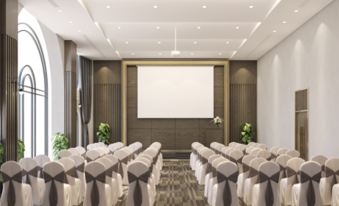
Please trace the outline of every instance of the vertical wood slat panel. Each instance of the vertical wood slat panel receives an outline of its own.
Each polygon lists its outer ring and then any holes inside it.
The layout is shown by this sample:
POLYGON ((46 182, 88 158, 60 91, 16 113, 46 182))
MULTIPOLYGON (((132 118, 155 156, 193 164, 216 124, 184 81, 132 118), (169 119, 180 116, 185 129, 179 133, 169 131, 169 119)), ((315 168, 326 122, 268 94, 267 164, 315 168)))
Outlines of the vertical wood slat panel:
MULTIPOLYGON (((230 110, 231 110, 230 117, 231 140, 239 142, 240 140, 240 125, 244 122, 248 122, 252 124, 255 131, 257 122, 256 121, 256 115, 257 117, 256 110, 257 105, 256 96, 256 84, 231 84, 230 110)), ((256 134, 254 134, 254 141, 256 138, 256 134)))
POLYGON ((101 122, 107 122, 111 127, 111 142, 121 141, 121 118, 120 120, 121 114, 120 106, 121 98, 121 84, 94 84, 94 94, 95 98, 94 103, 94 141, 97 142, 96 133, 98 127, 101 122))

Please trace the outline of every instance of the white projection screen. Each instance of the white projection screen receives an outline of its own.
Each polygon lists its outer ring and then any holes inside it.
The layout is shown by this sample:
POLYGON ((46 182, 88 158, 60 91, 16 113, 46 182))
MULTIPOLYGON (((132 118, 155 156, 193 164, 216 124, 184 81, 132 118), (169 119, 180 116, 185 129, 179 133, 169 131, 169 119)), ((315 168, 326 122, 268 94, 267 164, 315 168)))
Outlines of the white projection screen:
POLYGON ((137 95, 138 109, 137 107, 138 118, 213 118, 214 114, 214 66, 138 66, 137 81, 137 95))

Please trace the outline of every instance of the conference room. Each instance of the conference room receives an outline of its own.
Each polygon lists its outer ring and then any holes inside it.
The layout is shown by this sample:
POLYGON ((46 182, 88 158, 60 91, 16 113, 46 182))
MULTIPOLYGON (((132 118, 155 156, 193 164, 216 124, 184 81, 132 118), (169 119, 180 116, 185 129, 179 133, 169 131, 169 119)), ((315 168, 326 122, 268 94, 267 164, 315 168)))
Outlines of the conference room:
POLYGON ((0 206, 328 206, 339 206, 339 150, 336 135, 339 119, 339 92, 339 59, 337 55, 339 50, 339 0, 78 0, 0 0, 0 206))

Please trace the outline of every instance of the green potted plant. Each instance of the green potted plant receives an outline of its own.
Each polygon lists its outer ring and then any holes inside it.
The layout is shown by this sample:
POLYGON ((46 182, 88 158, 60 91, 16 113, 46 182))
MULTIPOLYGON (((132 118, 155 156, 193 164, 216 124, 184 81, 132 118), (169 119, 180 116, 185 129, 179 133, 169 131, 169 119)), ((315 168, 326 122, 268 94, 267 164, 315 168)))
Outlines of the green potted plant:
POLYGON ((99 142, 103 142, 105 144, 109 144, 110 142, 110 137, 111 131, 110 127, 108 123, 100 123, 100 126, 99 124, 98 130, 96 134, 97 137, 99 142))
POLYGON ((18 161, 23 158, 24 158, 25 146, 24 142, 20 139, 18 139, 17 142, 17 159, 18 161))
POLYGON ((65 134, 58 132, 58 134, 57 132, 53 138, 52 148, 53 150, 53 157, 54 159, 58 159, 58 155, 60 151, 64 149, 68 149, 69 147, 69 140, 65 134))
POLYGON ((252 140, 253 136, 253 129, 251 124, 246 122, 240 125, 242 126, 240 126, 241 132, 241 140, 244 144, 248 144, 252 140))

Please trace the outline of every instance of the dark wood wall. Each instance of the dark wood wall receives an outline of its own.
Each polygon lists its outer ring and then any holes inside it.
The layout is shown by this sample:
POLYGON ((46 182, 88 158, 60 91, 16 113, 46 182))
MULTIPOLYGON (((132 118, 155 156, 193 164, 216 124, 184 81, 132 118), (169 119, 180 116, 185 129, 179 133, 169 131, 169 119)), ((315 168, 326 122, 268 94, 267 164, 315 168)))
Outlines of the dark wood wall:
POLYGON ((231 141, 240 142, 240 125, 245 122, 252 123, 255 132, 254 135, 254 140, 256 140, 257 116, 257 61, 230 61, 230 83, 231 81, 230 90, 230 133, 231 141))
POLYGON ((110 125, 112 130, 111 139, 112 142, 121 141, 121 61, 94 61, 94 92, 93 96, 94 100, 93 110, 94 120, 94 141, 97 141, 95 134, 100 122, 106 122, 110 125))
MULTIPOLYGON (((186 150, 191 148, 191 142, 198 141, 208 146, 212 141, 223 142, 224 140, 223 127, 217 128, 211 123, 211 119, 137 119, 137 68, 132 66, 127 68, 127 138, 128 144, 137 141, 141 141, 145 147, 155 141, 162 143, 162 149, 167 150, 186 150)), ((223 67, 216 66, 214 74, 214 106, 215 116, 219 116, 223 117, 224 111, 224 72, 223 67)))

